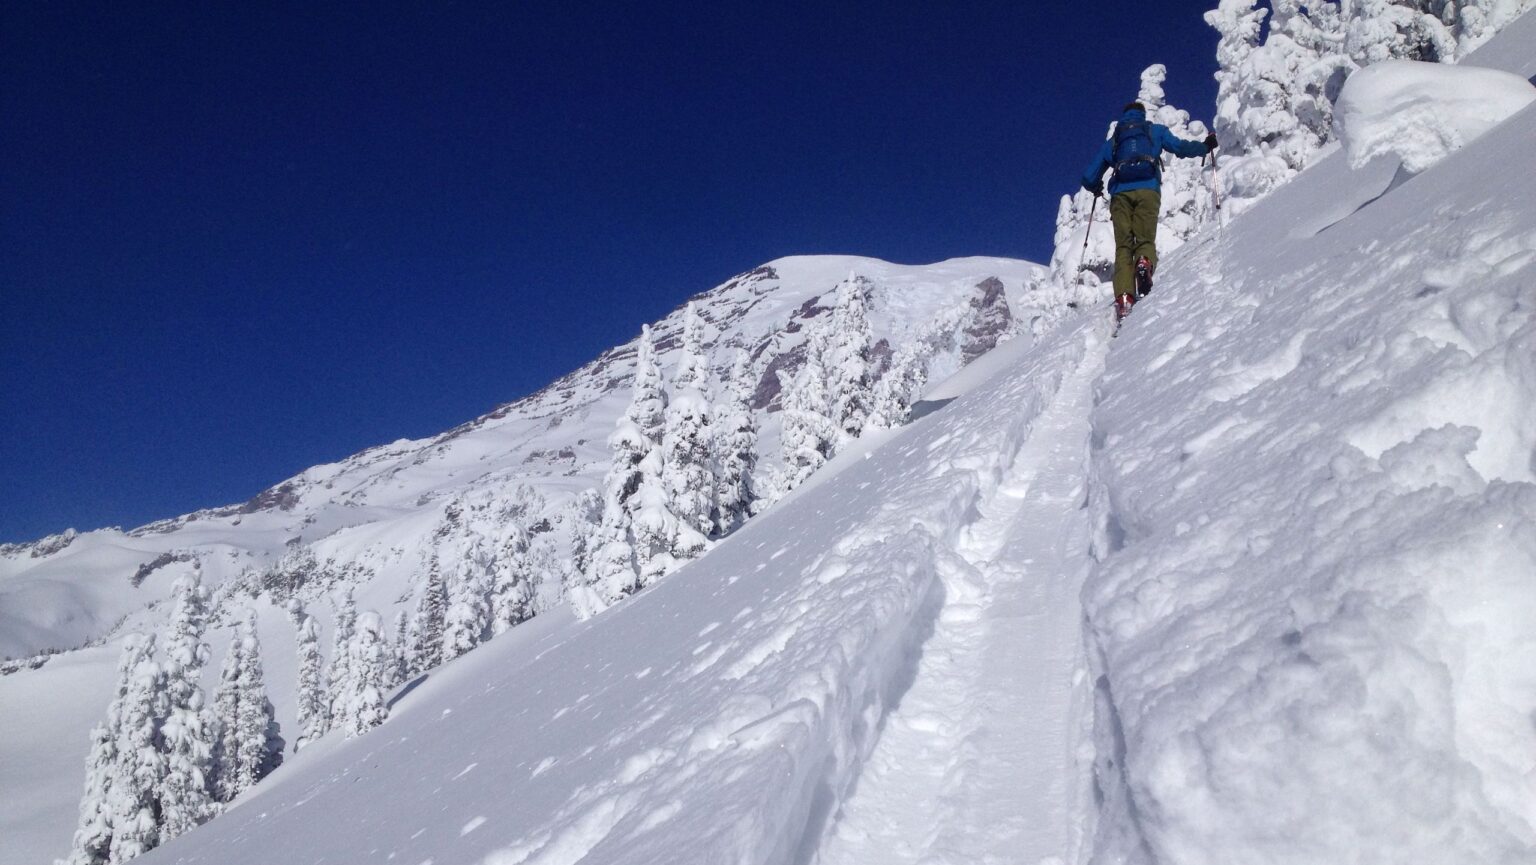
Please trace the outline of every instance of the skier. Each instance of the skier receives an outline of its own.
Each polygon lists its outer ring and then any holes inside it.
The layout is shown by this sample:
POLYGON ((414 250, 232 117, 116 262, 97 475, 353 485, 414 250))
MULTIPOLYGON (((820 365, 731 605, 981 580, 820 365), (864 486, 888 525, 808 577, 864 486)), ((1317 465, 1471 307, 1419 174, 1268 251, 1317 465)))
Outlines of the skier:
POLYGON ((1141 102, 1132 102, 1126 105, 1111 137, 1106 140, 1081 180, 1082 187, 1097 197, 1103 193, 1102 175, 1106 169, 1114 169, 1110 182, 1110 212, 1116 247, 1114 279, 1116 323, 1125 317, 1138 297, 1150 291, 1152 274, 1157 264, 1155 241, 1160 206, 1161 154, 1167 152, 1186 158, 1202 157, 1218 147, 1215 135, 1208 135, 1203 142, 1180 139, 1164 126, 1149 122, 1141 102))

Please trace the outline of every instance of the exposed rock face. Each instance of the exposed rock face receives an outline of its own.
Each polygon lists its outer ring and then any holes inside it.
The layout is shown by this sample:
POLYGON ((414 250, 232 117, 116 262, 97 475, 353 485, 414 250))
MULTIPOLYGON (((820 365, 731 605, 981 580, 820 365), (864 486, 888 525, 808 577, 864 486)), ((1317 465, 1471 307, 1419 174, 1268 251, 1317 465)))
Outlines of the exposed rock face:
POLYGON ((977 285, 970 301, 971 314, 962 334, 962 363, 967 364, 995 348, 1011 327, 1013 318, 1006 296, 1003 283, 997 277, 989 277, 977 285))

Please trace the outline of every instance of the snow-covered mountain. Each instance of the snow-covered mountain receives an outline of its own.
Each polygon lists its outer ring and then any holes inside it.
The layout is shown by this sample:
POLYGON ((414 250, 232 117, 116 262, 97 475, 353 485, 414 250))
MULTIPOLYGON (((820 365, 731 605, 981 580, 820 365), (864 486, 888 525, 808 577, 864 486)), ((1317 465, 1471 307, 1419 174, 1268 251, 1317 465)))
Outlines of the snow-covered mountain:
MULTIPOLYGON (((123 618, 164 597, 177 575, 198 564, 207 582, 216 587, 247 569, 267 567, 293 546, 309 546, 342 564, 363 560, 381 570, 411 571, 421 563, 409 555, 390 556, 388 550, 416 550, 449 499, 524 485, 559 503, 573 492, 594 486, 608 465, 607 438, 629 397, 636 345, 621 345, 541 390, 432 438, 377 446, 340 462, 313 467, 243 503, 198 512, 133 529, 62 533, 34 543, 0 546, 0 657, 23 658, 41 651, 71 649, 108 633, 123 618)), ((928 266, 905 266, 849 256, 790 257, 768 263, 694 298, 708 327, 708 349, 717 380, 728 369, 735 347, 749 349, 759 378, 758 409, 776 409, 777 368, 795 368, 806 325, 826 312, 832 290, 851 273, 868 281, 872 295, 871 325, 887 353, 947 317, 956 338, 932 371, 940 377, 994 345, 1018 319, 1042 313, 1030 296, 1042 283, 1045 269, 1025 262, 991 258, 961 259, 928 266)), ((653 326, 662 365, 669 370, 678 348, 682 307, 653 326)))
MULTIPOLYGON (((556 520, 573 493, 597 486, 609 464, 608 437, 630 397, 636 349, 633 342, 613 349, 540 391, 432 438, 378 446, 337 463, 311 468, 242 504, 211 509, 129 530, 70 531, 33 543, 0 547, 0 655, 11 656, 14 675, 0 677, 0 716, 22 736, 0 747, 0 789, 35 791, 28 797, 0 796, 0 833, 25 843, 0 845, 0 862, 35 862, 57 854, 70 833, 89 727, 104 714, 121 634, 159 628, 174 580, 196 568, 220 601, 213 640, 216 658, 222 654, 232 616, 285 554, 306 549, 327 565, 328 581, 311 586, 306 601, 317 602, 340 583, 354 586, 360 605, 390 615, 413 604, 447 507, 457 500, 533 505, 529 520, 556 520), (39 690, 67 689, 68 698, 37 703, 29 698, 39 690)), ((848 256, 804 256, 771 261, 691 299, 707 324, 706 345, 717 382, 739 347, 749 350, 759 384, 754 402, 764 422, 759 448, 771 464, 777 451, 777 369, 796 369, 808 329, 828 315, 832 292, 851 274, 866 282, 878 357, 921 337, 939 346, 929 375, 941 379, 1017 331, 1029 335, 1031 319, 1057 314, 1056 301, 1041 289, 1047 270, 1025 261, 973 257, 919 267, 848 256)), ((270 600, 259 605, 263 645, 280 721, 292 727, 292 625, 270 600)), ((678 351, 684 306, 652 326, 660 362, 670 372, 678 351)), ((541 587, 540 605, 563 614, 559 579, 541 587)), ((330 626, 330 606, 311 602, 310 611, 330 626)))
MULTIPOLYGON (((1315 154, 1291 181, 1163 258, 1157 288, 1113 339, 1106 309, 1054 309, 1033 265, 984 259, 907 269, 859 260, 787 259, 701 297, 719 347, 760 345, 763 371, 796 347, 794 322, 851 269, 881 286, 876 332, 893 341, 997 293, 996 276, 1026 335, 983 352, 959 338, 911 424, 862 439, 771 510, 659 584, 585 622, 560 606, 398 690, 386 725, 356 739, 327 738, 297 754, 222 816, 142 858, 144 862, 392 861, 538 865, 635 862, 1423 863, 1536 861, 1536 630, 1536 181, 1529 170, 1536 101, 1505 117, 1536 70, 1536 16, 1525 15, 1463 63, 1514 72, 1463 86, 1462 70, 1386 67, 1340 98, 1344 143, 1315 154), (1497 90, 1516 99, 1498 112, 1469 110, 1497 90), (1404 127, 1393 105, 1411 106, 1422 122, 1404 127)), ((381 448, 298 477, 246 513, 210 513, 111 541, 204 536, 257 562, 279 555, 290 538, 368 567, 366 604, 393 605, 419 562, 388 550, 419 547, 453 497, 541 480, 551 495, 592 483, 603 468, 600 436, 625 400, 623 347, 537 396, 427 442, 381 448), (576 456, 546 453, 557 435, 576 456)), ((77 650, 0 680, 3 861, 35 863, 64 852, 87 736, 110 690, 115 646, 77 650)), ((37 560, 105 553, 106 534, 52 539, 37 560)), ((281 610, 262 610, 263 646, 292 644, 281 610)), ((292 681, 292 662, 275 649, 269 680, 292 681)), ((143 549, 140 556, 187 549, 186 540, 143 549)))

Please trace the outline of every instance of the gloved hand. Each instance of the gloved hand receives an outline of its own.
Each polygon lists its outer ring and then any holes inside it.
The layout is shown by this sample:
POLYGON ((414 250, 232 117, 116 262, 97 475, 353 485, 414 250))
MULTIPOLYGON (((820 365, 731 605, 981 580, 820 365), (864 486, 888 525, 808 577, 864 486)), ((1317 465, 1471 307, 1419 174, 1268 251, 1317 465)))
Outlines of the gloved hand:
POLYGON ((1217 137, 1213 134, 1208 134, 1204 141, 1208 153, 1214 151, 1218 146, 1217 137))
POLYGON ((1103 185, 1101 181, 1092 184, 1084 183, 1082 186, 1084 190, 1088 191, 1096 197, 1102 195, 1103 189, 1103 185))

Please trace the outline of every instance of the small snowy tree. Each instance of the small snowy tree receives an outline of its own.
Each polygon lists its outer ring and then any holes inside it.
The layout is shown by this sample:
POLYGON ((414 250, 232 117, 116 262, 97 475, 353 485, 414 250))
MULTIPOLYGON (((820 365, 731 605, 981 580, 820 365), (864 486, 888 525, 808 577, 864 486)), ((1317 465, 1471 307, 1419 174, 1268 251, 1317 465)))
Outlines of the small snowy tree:
POLYGON ((396 611, 394 619, 394 638, 391 644, 391 650, 394 660, 394 668, 390 686, 394 687, 404 683, 410 677, 410 640, 409 617, 404 608, 396 611))
POLYGON ((735 530, 750 516, 757 494, 753 479, 756 471, 758 430, 756 416, 752 409, 753 380, 750 356, 744 349, 738 349, 734 358, 724 397, 718 405, 714 423, 716 454, 715 460, 718 467, 714 528, 717 536, 723 536, 735 530))
POLYGON ((838 429, 840 443, 861 436, 868 417, 873 391, 873 374, 871 358, 873 339, 868 321, 866 281, 852 272, 837 288, 830 333, 824 335, 827 340, 822 361, 827 381, 827 416, 838 429))
POLYGON ((158 795, 160 802, 161 842, 178 836, 216 815, 220 807, 212 794, 214 727, 205 709, 205 697, 199 680, 211 653, 203 638, 208 616, 208 594, 195 575, 178 580, 168 633, 163 643, 167 654, 164 669, 167 710, 159 733, 166 757, 165 769, 158 795))
POLYGON ((348 738, 360 735, 383 723, 387 719, 388 711, 385 699, 385 682, 389 674, 388 667, 394 663, 383 636, 381 617, 370 610, 357 617, 355 633, 348 648, 349 661, 347 665, 348 679, 340 684, 341 713, 336 721, 344 730, 348 738))
POLYGON ((324 666, 320 653, 318 631, 314 618, 304 613, 301 607, 296 607, 297 629, 297 656, 298 668, 296 692, 296 714, 299 733, 295 741, 295 751, 323 736, 330 728, 330 704, 324 666))
POLYGON ((713 434, 708 391, 708 368, 703 347, 703 323, 695 305, 690 302, 685 315, 682 351, 673 385, 674 389, 665 416, 665 429, 661 450, 661 484, 665 494, 665 507, 672 518, 663 521, 677 526, 666 550, 673 560, 680 563, 695 557, 703 550, 712 527, 716 491, 713 461, 713 434))
POLYGON ((443 662, 443 641, 449 600, 446 577, 442 569, 438 555, 435 551, 430 555, 426 582, 421 593, 412 626, 412 639, 411 666, 413 674, 429 671, 443 662))
POLYGON ((499 553, 492 561, 493 577, 492 632, 499 635, 533 616, 533 591, 530 552, 530 538, 522 525, 515 521, 510 523, 499 553))
POLYGON ((169 712, 165 672, 152 656, 155 642, 152 637, 147 637, 135 659, 127 690, 123 697, 119 733, 116 746, 119 761, 110 790, 112 835, 109 858, 112 863, 125 862, 157 846, 162 841, 160 792, 167 772, 167 763, 160 738, 160 724, 169 712))
POLYGON ((893 355, 891 365, 876 384, 868 426, 873 429, 891 429, 906 423, 911 416, 911 407, 921 394, 927 379, 928 346, 923 340, 918 340, 902 345, 893 355))
POLYGON ((442 648, 443 661, 452 660, 474 649, 489 632, 491 619, 490 590, 486 583, 487 570, 489 566, 481 542, 477 539, 472 541, 457 564, 451 602, 445 614, 442 648))
POLYGON ((220 684, 215 696, 215 706, 220 720, 217 752, 219 765, 218 794, 221 801, 229 802, 262 779, 280 762, 282 749, 272 706, 266 694, 254 610, 247 610, 233 638, 222 669, 220 684))
POLYGON ((780 496, 792 490, 827 462, 834 454, 840 430, 831 416, 824 365, 826 337, 820 328, 813 328, 807 339, 804 363, 796 376, 790 377, 780 371, 783 426, 781 437, 784 473, 776 490, 780 496))
POLYGON ((116 689, 104 720, 91 730, 91 746, 88 753, 85 785, 79 808, 79 819, 70 854, 64 865, 105 865, 109 862, 113 828, 113 796, 121 761, 118 746, 123 735, 122 721, 126 700, 133 686, 135 674, 140 663, 148 658, 152 642, 136 634, 125 639, 117 670, 116 689))
POLYGON ((326 676, 330 687, 328 698, 329 705, 327 729, 334 726, 340 711, 340 696, 338 689, 340 683, 350 678, 348 648, 353 638, 357 613, 351 587, 346 585, 341 591, 332 596, 334 623, 333 641, 330 666, 326 676))

